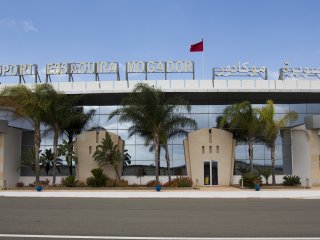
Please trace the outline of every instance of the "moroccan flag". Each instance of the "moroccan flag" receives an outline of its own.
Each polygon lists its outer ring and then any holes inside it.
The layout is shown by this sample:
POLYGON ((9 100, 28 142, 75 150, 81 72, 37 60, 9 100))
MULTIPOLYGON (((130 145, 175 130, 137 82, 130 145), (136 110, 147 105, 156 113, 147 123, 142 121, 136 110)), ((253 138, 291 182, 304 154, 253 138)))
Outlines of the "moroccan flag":
POLYGON ((195 44, 191 45, 190 50, 190 52, 203 52, 203 38, 202 41, 195 44))

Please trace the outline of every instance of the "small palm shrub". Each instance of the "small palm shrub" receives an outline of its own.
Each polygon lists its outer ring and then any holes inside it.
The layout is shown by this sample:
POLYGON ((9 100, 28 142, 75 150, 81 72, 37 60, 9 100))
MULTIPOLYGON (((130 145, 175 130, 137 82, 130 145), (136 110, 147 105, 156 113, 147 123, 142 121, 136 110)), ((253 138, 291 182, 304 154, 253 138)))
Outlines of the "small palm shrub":
POLYGON ((94 168, 96 169, 92 169, 91 172, 93 176, 87 178, 87 185, 91 187, 105 187, 108 179, 110 179, 103 173, 103 169, 99 168, 94 168))
POLYGON ((162 184, 160 182, 155 180, 152 180, 146 183, 147 188, 148 187, 154 187, 162 184))
POLYGON ((78 184, 78 179, 77 181, 75 176, 69 176, 67 177, 62 179, 61 182, 63 186, 68 187, 76 187, 78 184))
POLYGON ((167 187, 192 187, 193 185, 192 179, 188 177, 179 177, 174 179, 170 182, 165 183, 164 186, 167 187))
POLYGON ((265 169, 260 169, 258 170, 259 174, 265 178, 266 182, 266 184, 268 184, 268 180, 272 173, 272 170, 269 168, 263 168, 265 169))
POLYGON ((299 176, 291 175, 288 175, 286 176, 283 177, 284 182, 283 180, 283 185, 288 186, 294 186, 301 185, 300 177, 299 176))
MULTIPOLYGON (((243 185, 245 187, 254 188, 256 184, 260 184, 260 185, 262 184, 261 177, 260 175, 255 173, 248 172, 243 174, 242 173, 243 185)), ((241 181, 240 179, 240 183, 241 185, 241 181)))

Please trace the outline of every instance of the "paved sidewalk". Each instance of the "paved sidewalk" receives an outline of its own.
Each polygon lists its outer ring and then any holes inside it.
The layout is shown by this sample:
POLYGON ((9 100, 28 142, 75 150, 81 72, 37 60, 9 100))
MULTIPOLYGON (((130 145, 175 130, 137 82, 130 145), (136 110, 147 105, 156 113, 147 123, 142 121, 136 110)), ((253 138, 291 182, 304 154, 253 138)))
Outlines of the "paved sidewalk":
POLYGON ((187 190, 165 191, 158 192, 150 190, 151 191, 124 191, 118 190, 96 191, 51 191, 53 190, 39 192, 33 191, 0 191, 0 197, 56 197, 93 198, 266 198, 270 199, 274 198, 278 199, 282 198, 301 199, 320 199, 320 190, 300 189, 302 190, 266 190, 256 191, 252 190, 220 191, 187 190))

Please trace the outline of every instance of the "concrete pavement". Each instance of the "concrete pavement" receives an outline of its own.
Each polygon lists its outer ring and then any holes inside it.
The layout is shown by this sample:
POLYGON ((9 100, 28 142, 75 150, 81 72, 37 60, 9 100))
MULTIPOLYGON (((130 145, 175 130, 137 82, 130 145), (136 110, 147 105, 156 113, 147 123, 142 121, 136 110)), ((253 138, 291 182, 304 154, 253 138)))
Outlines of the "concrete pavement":
POLYGON ((254 198, 277 199, 287 198, 294 199, 320 199, 320 189, 313 190, 309 189, 275 190, 263 190, 259 191, 249 190, 241 190, 237 189, 233 190, 214 190, 210 191, 204 190, 192 190, 194 189, 186 190, 165 190, 157 193, 155 190, 136 190, 132 191, 128 190, 103 190, 83 191, 85 190, 78 191, 70 188, 70 191, 66 190, 55 191, 51 190, 45 190, 41 192, 37 192, 33 190, 26 191, 22 190, 16 191, 0 191, 0 197, 43 197, 58 198, 62 197, 83 198, 230 198, 228 199, 237 198, 243 199, 246 198, 254 198))
POLYGON ((169 238, 176 237, 194 237, 198 238, 231 237, 294 237, 298 238, 307 237, 320 237, 319 219, 320 213, 320 200, 284 199, 203 199, 171 198, 167 199, 151 198, 62 198, 0 197, 0 234, 7 234, 68 236, 92 236, 143 237, 165 237, 169 238))

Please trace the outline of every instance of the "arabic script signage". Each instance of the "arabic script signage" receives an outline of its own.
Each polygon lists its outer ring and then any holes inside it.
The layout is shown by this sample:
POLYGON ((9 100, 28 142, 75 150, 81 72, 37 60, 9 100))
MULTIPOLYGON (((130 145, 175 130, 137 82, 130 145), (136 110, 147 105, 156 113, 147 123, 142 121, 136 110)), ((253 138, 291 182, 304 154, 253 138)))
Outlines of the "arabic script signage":
POLYGON ((285 65, 282 69, 281 67, 279 73, 279 78, 280 80, 284 80, 286 77, 293 78, 299 78, 316 77, 320 79, 320 68, 301 67, 289 67, 289 65, 286 61, 284 64, 285 65))
POLYGON ((263 66, 261 67, 252 66, 248 66, 250 62, 245 62, 241 64, 239 60, 238 64, 230 66, 223 67, 213 68, 213 80, 217 77, 239 76, 241 77, 246 76, 251 77, 258 76, 264 79, 267 79, 267 68, 263 66))

